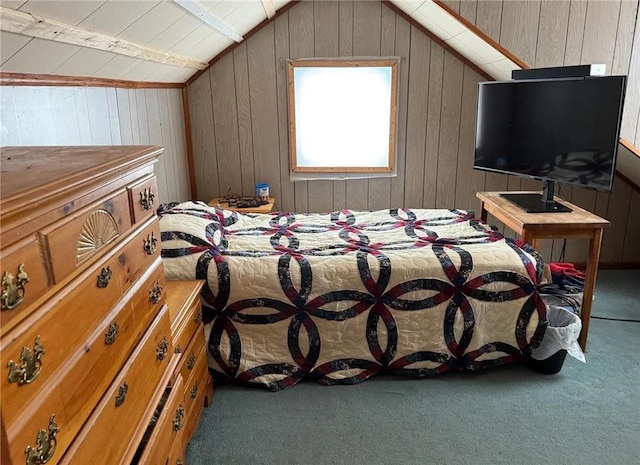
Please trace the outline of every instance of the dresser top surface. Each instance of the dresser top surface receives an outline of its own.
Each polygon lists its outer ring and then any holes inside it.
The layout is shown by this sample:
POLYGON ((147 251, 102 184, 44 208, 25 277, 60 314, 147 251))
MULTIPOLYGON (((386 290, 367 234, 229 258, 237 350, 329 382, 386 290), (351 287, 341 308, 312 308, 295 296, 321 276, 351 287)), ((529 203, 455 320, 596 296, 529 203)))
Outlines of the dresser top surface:
POLYGON ((52 186, 61 182, 66 183, 77 177, 81 180, 90 177, 105 175, 110 171, 128 164, 142 163, 148 158, 156 158, 163 149, 155 146, 104 146, 46 147, 3 147, 0 151, 0 165, 1 179, 0 188, 2 200, 43 187, 52 186))

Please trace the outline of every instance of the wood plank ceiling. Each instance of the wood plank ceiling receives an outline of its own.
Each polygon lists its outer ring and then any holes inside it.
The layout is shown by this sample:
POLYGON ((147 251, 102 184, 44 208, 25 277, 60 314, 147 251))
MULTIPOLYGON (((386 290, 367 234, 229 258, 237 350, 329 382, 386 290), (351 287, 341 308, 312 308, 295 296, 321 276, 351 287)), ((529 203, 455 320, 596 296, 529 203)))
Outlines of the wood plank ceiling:
MULTIPOLYGON (((227 47, 243 40, 242 36, 266 19, 291 0, 18 0, 0 0, 0 54, 1 72, 93 77, 134 81, 183 83, 227 47)), ((392 0, 393 4, 471 61, 493 78, 509 80, 511 69, 520 68, 517 64, 454 18, 432 0, 392 0)))
POLYGON ((0 6, 32 17, 32 24, 23 26, 22 33, 8 32, 9 10, 2 10, 8 14, 1 15, 0 56, 2 60, 0 71, 4 72, 96 77, 137 81, 170 82, 184 82, 203 66, 176 66, 177 61, 170 59, 162 63, 143 54, 133 55, 114 53, 115 47, 111 44, 101 49, 94 48, 96 43, 104 43, 104 37, 110 37, 118 43, 124 42, 171 56, 206 63, 265 19, 290 0, 245 0, 241 1, 183 0, 58 0, 1 0, 0 6), (60 41, 59 36, 86 36, 86 32, 101 34, 98 39, 88 37, 86 46, 60 41), (53 28, 49 27, 49 36, 42 36, 43 20, 56 23, 53 28), (188 5, 195 5, 202 14, 186 11, 188 5))

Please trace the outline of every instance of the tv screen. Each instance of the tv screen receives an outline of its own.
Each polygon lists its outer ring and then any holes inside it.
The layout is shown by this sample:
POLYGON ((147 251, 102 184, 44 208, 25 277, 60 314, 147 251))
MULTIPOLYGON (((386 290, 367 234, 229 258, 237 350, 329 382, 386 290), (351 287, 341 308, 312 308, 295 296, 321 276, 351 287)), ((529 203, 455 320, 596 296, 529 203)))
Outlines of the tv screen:
POLYGON ((610 76, 492 82, 479 83, 474 168, 546 180, 573 184, 603 190, 611 190, 615 166, 626 76, 610 76))

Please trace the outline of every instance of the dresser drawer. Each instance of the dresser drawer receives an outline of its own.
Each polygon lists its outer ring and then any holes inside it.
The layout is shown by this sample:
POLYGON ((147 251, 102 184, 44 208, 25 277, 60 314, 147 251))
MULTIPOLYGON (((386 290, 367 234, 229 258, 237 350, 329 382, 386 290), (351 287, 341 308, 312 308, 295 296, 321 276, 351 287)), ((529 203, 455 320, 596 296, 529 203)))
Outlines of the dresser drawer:
POLYGON ((49 258, 53 281, 58 283, 75 270, 79 265, 93 257, 107 250, 109 245, 117 240, 123 233, 131 228, 131 223, 127 193, 123 190, 86 208, 72 214, 52 226, 41 231, 43 241, 49 258))
POLYGON ((145 218, 155 213, 157 207, 159 203, 157 197, 158 193, 155 175, 148 178, 127 188, 131 205, 132 219, 134 223, 140 222, 145 218))
MULTIPOLYGON (((195 392, 195 398, 191 397, 191 388, 189 388, 189 393, 185 395, 185 401, 189 399, 189 407, 187 408, 186 421, 186 425, 183 432, 184 436, 185 444, 189 442, 198 425, 202 411, 204 407, 207 396, 209 404, 212 400, 211 379, 211 375, 206 367, 202 372, 197 373, 197 378, 190 384, 192 385, 197 382, 198 386, 197 392, 195 392)), ((205 352, 205 368, 206 366, 206 350, 205 352)))
POLYGON ((184 351, 188 345, 193 336, 199 332, 205 333, 204 332, 201 321, 201 305, 198 301, 189 313, 189 317, 183 321, 183 325, 179 328, 174 337, 175 343, 177 347, 184 351))
POLYGON ((191 409, 191 407, 195 400, 206 387, 202 382, 204 375, 208 375, 206 350, 203 346, 196 354, 195 362, 193 369, 189 371, 189 378, 185 378, 184 391, 185 407, 188 413, 191 409))
POLYGON ((187 383, 195 370, 196 363, 201 353, 205 348, 204 332, 202 329, 202 325, 200 325, 199 329, 194 336, 191 342, 183 353, 179 367, 179 372, 187 383))
POLYGON ((167 465, 186 465, 185 452, 187 444, 186 436, 184 434, 180 437, 173 443, 169 457, 167 461, 167 465))
POLYGON ((103 324, 92 335, 89 342, 84 347, 78 362, 67 374, 61 384, 61 396, 67 413, 73 419, 79 430, 84 421, 78 421, 80 416, 86 418, 110 383, 132 352, 137 343, 162 308, 164 299, 151 302, 149 295, 153 288, 164 281, 164 272, 161 261, 158 261, 126 296, 121 308, 117 307, 105 319, 103 324))
POLYGON ((173 350, 171 341, 169 316, 165 305, 160 313, 106 393, 62 459, 63 464, 97 464, 113 465, 122 463, 126 455, 131 454, 130 461, 136 448, 136 432, 145 427, 151 418, 153 406, 150 410, 149 405, 167 377, 173 350), (109 447, 103 447, 108 441, 109 447))
POLYGON ((183 295, 178 291, 182 290, 175 285, 180 281, 167 281, 168 293, 168 298, 167 303, 172 314, 172 330, 174 337, 174 345, 181 351, 185 351, 194 334, 199 331, 203 333, 202 322, 202 313, 200 300, 198 292, 201 288, 201 284, 194 281, 189 283, 195 283, 194 293, 190 296, 191 300, 182 300, 178 299, 183 295), (186 309, 180 305, 188 301, 186 309))
POLYGON ((51 414, 55 414, 55 421, 60 429, 57 435, 57 460, 61 456, 123 364, 140 338, 163 304, 133 304, 143 299, 149 300, 149 290, 159 280, 163 279, 162 263, 159 259, 143 281, 139 282, 123 299, 88 338, 66 361, 52 380, 39 386, 12 386, 11 402, 6 402, 7 396, 3 395, 3 416, 8 425, 8 436, 13 457, 23 458, 25 447, 34 441, 37 430, 47 425, 51 414), (34 398, 24 399, 33 393, 38 394, 34 398))
POLYGON ((183 399, 183 394, 184 384, 183 379, 179 377, 171 391, 164 405, 159 417, 145 446, 137 465, 164 465, 169 457, 172 446, 174 442, 178 441, 182 444, 182 432, 185 426, 186 416, 186 410, 183 399))
POLYGON ((0 273, 2 281, 2 309, 0 313, 0 323, 3 329, 3 333, 8 330, 8 323, 15 319, 14 324, 18 321, 16 317, 20 314, 23 318, 26 314, 25 310, 48 290, 48 281, 37 241, 35 236, 31 236, 6 249, 3 249, 0 256, 0 273))
MULTIPOLYGON (((41 391, 47 389, 51 380, 76 362, 69 360, 79 351, 89 351, 88 339, 106 323, 105 319, 115 306, 132 285, 158 257, 158 251, 149 256, 135 249, 142 249, 143 238, 158 228, 156 220, 141 230, 125 244, 121 251, 114 251, 104 264, 97 265, 84 273, 66 289, 70 291, 55 296, 29 318, 26 323, 3 337, 1 344, 1 355, 6 375, 0 377, 2 393, 2 411, 6 426, 10 429, 22 412, 23 406, 32 404, 41 391), (111 278, 103 289, 97 285, 98 278, 105 269, 111 270, 111 278), (148 258, 132 262, 129 258, 143 254, 148 258)), ((150 301, 150 293, 164 287, 163 268, 160 262, 156 277, 149 289, 141 289, 134 299, 150 301)), ((158 308, 164 302, 164 292, 158 291, 156 304, 158 308)), ((150 311, 146 303, 147 309, 135 310, 140 314, 150 311)))

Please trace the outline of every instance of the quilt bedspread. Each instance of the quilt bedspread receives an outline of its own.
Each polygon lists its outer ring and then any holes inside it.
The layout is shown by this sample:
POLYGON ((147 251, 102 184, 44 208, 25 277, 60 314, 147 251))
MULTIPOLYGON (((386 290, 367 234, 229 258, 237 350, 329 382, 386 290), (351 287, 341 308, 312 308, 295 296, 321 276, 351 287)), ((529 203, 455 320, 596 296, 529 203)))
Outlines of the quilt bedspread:
POLYGON ((425 376, 450 370, 475 371, 520 360, 538 347, 546 328, 546 309, 536 289, 543 267, 535 250, 505 238, 473 217, 473 213, 460 210, 397 209, 376 211, 341 211, 325 214, 300 214, 279 212, 261 215, 245 215, 209 207, 200 201, 161 206, 162 253, 167 279, 206 279, 202 297, 210 369, 216 378, 264 385, 273 391, 289 387, 305 376, 326 384, 354 384, 380 372, 425 376))

